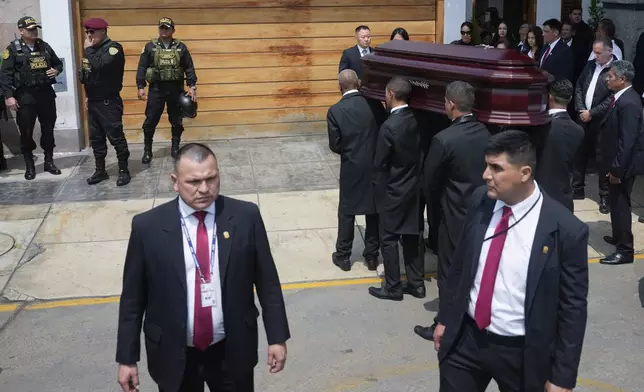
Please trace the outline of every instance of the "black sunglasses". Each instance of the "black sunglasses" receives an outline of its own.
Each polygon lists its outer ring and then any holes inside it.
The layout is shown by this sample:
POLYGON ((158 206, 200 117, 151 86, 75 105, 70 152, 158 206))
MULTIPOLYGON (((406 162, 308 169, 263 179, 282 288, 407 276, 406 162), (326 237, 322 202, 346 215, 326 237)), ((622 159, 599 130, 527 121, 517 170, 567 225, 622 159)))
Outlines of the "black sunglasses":
POLYGON ((461 33, 460 31, 461 35, 471 35, 471 31, 461 31, 461 33))

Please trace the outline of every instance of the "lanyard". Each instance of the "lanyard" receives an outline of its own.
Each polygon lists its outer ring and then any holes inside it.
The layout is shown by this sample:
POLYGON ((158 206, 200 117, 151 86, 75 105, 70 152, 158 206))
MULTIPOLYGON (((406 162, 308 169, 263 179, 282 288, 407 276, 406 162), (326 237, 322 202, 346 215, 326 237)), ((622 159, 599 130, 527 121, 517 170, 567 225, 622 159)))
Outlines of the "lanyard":
MULTIPOLYGON (((206 283, 205 279, 200 268, 197 256, 191 240, 189 232, 185 223, 185 221, 180 211, 181 222, 187 241, 191 254, 192 254, 196 269, 199 274, 202 283, 206 283)), ((211 252, 210 259, 210 278, 213 274, 214 262, 215 258, 216 238, 216 221, 213 225, 213 231, 211 252)))
POLYGON ((507 232, 521 222, 535 207, 540 200, 542 195, 540 193, 537 199, 526 213, 519 219, 514 223, 507 228, 484 239, 483 242, 490 240, 498 236, 507 232))

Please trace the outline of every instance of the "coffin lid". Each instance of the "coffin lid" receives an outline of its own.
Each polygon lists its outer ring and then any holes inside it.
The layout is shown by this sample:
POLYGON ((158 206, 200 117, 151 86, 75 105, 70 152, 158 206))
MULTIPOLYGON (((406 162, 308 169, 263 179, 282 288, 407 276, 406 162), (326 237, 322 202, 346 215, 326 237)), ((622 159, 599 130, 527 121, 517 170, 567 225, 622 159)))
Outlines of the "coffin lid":
POLYGON ((440 113, 444 113, 444 96, 446 87, 451 81, 461 80, 469 83, 475 88, 476 100, 475 114, 483 122, 501 125, 541 125, 549 122, 551 117, 547 115, 548 84, 554 78, 539 68, 537 62, 513 49, 491 49, 460 45, 447 45, 412 41, 392 40, 375 48, 374 52, 363 57, 364 73, 362 84, 362 91, 365 96, 375 99, 384 100, 384 92, 387 82, 394 76, 408 77, 412 85, 411 108, 440 113))

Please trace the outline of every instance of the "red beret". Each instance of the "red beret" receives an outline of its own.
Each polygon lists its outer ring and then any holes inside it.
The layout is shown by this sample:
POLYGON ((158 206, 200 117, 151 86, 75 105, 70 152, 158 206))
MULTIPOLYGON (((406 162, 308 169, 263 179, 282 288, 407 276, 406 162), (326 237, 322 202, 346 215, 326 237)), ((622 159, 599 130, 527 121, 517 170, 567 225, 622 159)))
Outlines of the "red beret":
POLYGON ((108 26, 108 24, 104 19, 98 18, 87 19, 83 24, 85 28, 94 29, 106 29, 108 26))

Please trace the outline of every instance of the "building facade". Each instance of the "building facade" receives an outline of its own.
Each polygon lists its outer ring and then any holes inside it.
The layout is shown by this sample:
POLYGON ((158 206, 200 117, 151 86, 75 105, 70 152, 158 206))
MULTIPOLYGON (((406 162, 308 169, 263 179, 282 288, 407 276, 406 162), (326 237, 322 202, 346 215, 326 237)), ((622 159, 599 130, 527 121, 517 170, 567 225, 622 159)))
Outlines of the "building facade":
MULTIPOLYGON (((85 147, 88 140, 82 89, 77 78, 84 36, 81 20, 99 16, 110 22, 109 37, 123 44, 126 56, 126 74, 122 94, 124 101, 124 125, 129 142, 141 142, 145 103, 137 99, 135 73, 139 56, 144 45, 157 35, 157 21, 166 15, 176 22, 176 36, 188 45, 196 65, 198 78, 199 116, 185 121, 184 140, 204 140, 224 138, 272 136, 326 132, 326 109, 338 100, 337 73, 341 50, 356 44, 352 32, 359 23, 371 27, 373 46, 386 42, 395 27, 405 27, 413 40, 448 43, 460 38, 460 23, 471 19, 473 7, 497 7, 501 16, 512 13, 528 22, 539 24, 550 18, 561 18, 561 12, 577 1, 556 0, 372 0, 368 6, 357 0, 344 0, 341 7, 336 0, 266 0, 261 2, 240 0, 187 0, 179 2, 166 0, 4 0, 0 15, 0 41, 6 46, 17 32, 15 23, 20 16, 30 15, 42 21, 42 38, 49 42, 64 61, 66 72, 58 77, 58 120, 56 126, 57 151, 77 151, 85 147)), ((159 125, 156 140, 170 139, 169 125, 165 114, 159 125)))

